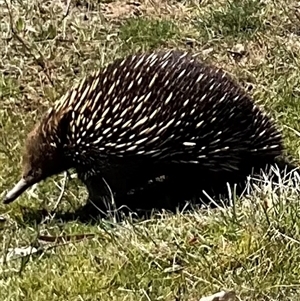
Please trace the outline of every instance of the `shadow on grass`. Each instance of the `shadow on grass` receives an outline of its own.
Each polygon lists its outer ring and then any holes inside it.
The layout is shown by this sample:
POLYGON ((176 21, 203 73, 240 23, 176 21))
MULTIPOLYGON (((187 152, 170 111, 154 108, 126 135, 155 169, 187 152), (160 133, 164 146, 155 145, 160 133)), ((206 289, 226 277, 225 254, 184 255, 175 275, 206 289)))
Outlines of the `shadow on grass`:
POLYGON ((190 191, 184 193, 178 189, 174 190, 169 194, 168 193, 165 185, 161 183, 159 185, 148 187, 141 191, 137 191, 133 194, 129 194, 126 198, 119 199, 115 198, 117 209, 110 212, 102 201, 101 202, 93 203, 88 201, 82 206, 70 211, 49 211, 44 208, 35 209, 35 208, 21 207, 21 215, 15 217, 18 224, 26 226, 33 226, 41 224, 54 223, 64 223, 76 221, 81 223, 94 225, 99 223, 103 220, 114 220, 120 222, 129 218, 130 220, 139 221, 152 218, 164 212, 176 213, 179 210, 189 210, 193 209, 193 204, 200 203, 195 201, 188 204, 181 200, 188 199, 193 199, 190 191))
MULTIPOLYGON (((202 209, 209 208, 225 207, 234 202, 245 192, 246 186, 250 184, 245 175, 240 177, 238 181, 231 181, 239 184, 229 186, 222 175, 216 176, 209 175, 199 178, 185 172, 183 172, 184 177, 179 175, 160 181, 155 181, 121 199, 115 198, 116 210, 109 214, 104 202, 100 201, 95 204, 88 202, 82 207, 77 209, 73 212, 48 212, 44 209, 36 211, 26 209, 22 211, 23 219, 22 223, 29 224, 39 224, 47 220, 59 220, 62 222, 78 221, 83 223, 94 224, 99 223, 101 219, 108 219, 112 220, 113 216, 115 221, 120 222, 125 218, 130 217, 131 220, 143 220, 155 217, 155 213, 159 214, 165 212, 175 213, 179 211, 183 213, 201 207, 202 209)), ((264 169, 264 175, 269 174, 271 183, 275 186, 282 182, 282 179, 295 170, 297 166, 279 157, 276 163, 278 168, 277 172, 272 171, 269 166, 264 169)), ((253 179, 262 179, 261 168, 260 170, 253 173, 253 179)))
POLYGON ((96 204, 87 201, 85 205, 72 212, 48 212, 44 209, 37 210, 24 208, 22 211, 22 224, 32 225, 36 224, 47 223, 47 220, 51 221, 56 220, 64 223, 74 221, 90 224, 98 224, 102 219, 107 220, 114 220, 120 222, 125 219, 140 221, 154 218, 165 212, 173 213, 180 212, 184 213, 197 208, 215 208, 219 205, 227 205, 225 201, 226 197, 227 186, 217 192, 219 196, 218 199, 212 190, 208 192, 209 197, 201 192, 198 187, 190 185, 180 185, 179 180, 177 179, 169 182, 168 181, 152 184, 140 190, 134 192, 121 199, 115 198, 117 209, 110 213, 109 212, 103 201, 96 204), (211 201, 211 197, 217 201, 211 201), (222 198, 222 202, 218 201, 222 198))

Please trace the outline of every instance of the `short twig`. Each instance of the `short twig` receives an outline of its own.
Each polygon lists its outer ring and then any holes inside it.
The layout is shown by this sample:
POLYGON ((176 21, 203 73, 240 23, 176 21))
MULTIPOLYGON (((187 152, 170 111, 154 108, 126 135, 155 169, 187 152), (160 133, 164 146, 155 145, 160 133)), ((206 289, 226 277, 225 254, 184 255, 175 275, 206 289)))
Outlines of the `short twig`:
POLYGON ((69 15, 71 3, 71 0, 67 0, 67 5, 66 10, 62 18, 61 22, 63 22, 64 19, 69 15))
POLYGON ((54 212, 53 214, 51 213, 47 216, 43 222, 46 222, 50 220, 50 221, 54 219, 56 214, 56 211, 62 199, 63 195, 65 191, 66 186, 69 175, 68 171, 65 171, 65 175, 63 183, 60 194, 54 206, 53 212, 54 212))
POLYGON ((62 187, 61 192, 57 200, 53 210, 54 210, 55 212, 58 207, 62 199, 63 195, 65 191, 66 186, 68 178, 68 174, 66 170, 64 174, 64 176, 65 174, 63 183, 62 187))

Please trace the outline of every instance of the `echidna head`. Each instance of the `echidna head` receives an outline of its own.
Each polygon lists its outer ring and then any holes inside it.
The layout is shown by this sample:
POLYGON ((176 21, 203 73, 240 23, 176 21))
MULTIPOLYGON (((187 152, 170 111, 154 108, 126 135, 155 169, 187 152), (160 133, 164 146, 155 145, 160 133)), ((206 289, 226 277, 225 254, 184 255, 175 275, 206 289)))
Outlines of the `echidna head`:
POLYGON ((61 164, 65 161, 60 157, 62 156, 55 144, 50 144, 47 140, 38 130, 36 127, 28 136, 26 140, 25 149, 22 160, 22 177, 18 183, 8 192, 3 201, 3 203, 7 204, 12 202, 18 198, 23 192, 33 185, 55 174, 57 174, 65 169, 65 164, 61 164))

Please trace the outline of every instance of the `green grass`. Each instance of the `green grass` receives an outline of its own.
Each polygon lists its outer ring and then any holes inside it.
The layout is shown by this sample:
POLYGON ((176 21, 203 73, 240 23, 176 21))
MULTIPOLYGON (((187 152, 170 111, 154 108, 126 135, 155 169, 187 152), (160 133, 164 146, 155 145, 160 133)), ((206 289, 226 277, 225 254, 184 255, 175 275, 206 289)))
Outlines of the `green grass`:
POLYGON ((265 5, 262 1, 256 0, 245 0, 242 2, 238 0, 234 0, 230 1, 226 1, 219 7, 210 7, 208 11, 205 11, 199 21, 197 22, 200 30, 205 30, 210 38, 218 37, 222 38, 226 36, 245 38, 249 38, 256 33, 265 29, 265 5))
POLYGON ((149 20, 141 17, 139 18, 131 18, 125 21, 120 27, 119 31, 119 35, 121 42, 124 46, 124 50, 127 49, 136 51, 140 49, 142 51, 153 49, 164 46, 167 46, 167 42, 175 38, 179 35, 179 30, 176 25, 172 21, 168 20, 149 20))
MULTIPOLYGON (((283 182, 274 193, 266 182, 263 189, 255 187, 252 196, 235 202, 232 208, 207 211, 198 209, 186 214, 167 214, 145 221, 128 220, 114 227, 105 221, 85 224, 75 221, 64 223, 55 218, 45 221, 43 211, 53 208, 60 195, 64 180, 63 175, 58 175, 34 187, 9 206, 0 205, 0 213, 7 221, 0 223, 0 257, 4 258, 10 248, 40 246, 39 235, 58 235, 92 233, 95 237, 61 246, 30 256, 0 264, 0 300, 168 300, 193 301, 221 290, 233 290, 241 300, 299 300, 300 248, 299 196, 300 180, 293 186, 283 182)), ((35 0, 11 5, 12 20, 17 36, 10 31, 11 21, 5 4, 0 4, 1 51, 0 100, 0 198, 20 177, 20 157, 25 136, 46 109, 61 93, 87 73, 129 53, 149 49, 178 48, 200 53, 204 59, 225 69, 244 86, 253 86, 250 92, 255 100, 273 115, 283 131, 288 152, 300 163, 300 146, 299 139, 300 119, 299 82, 300 50, 299 35, 300 21, 297 1, 258 1, 254 0, 230 1, 164 1, 153 6, 143 1, 138 7, 141 13, 135 17, 128 12, 119 17, 110 18, 103 2, 80 2, 67 8, 63 1, 54 1, 40 4, 35 0), (233 57, 232 52, 239 43, 247 53, 233 57)), ((87 192, 76 178, 67 184, 58 212, 71 211, 83 205, 87 192)), ((106 1, 117 16, 123 2, 106 1)), ((137 4, 130 4, 132 10, 136 10, 137 4)))

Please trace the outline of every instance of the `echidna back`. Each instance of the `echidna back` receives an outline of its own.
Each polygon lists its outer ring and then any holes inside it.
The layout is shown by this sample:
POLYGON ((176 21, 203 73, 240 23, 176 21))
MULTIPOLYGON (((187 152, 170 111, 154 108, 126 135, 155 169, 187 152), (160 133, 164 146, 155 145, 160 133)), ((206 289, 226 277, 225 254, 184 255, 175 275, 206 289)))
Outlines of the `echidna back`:
POLYGON ((122 60, 116 60, 105 69, 84 80, 68 92, 56 106, 52 114, 62 114, 64 121, 67 126, 64 138, 74 161, 94 166, 99 157, 124 162, 150 162, 162 164, 187 164, 196 165, 210 172, 237 172, 243 169, 248 170, 251 165, 259 165, 272 160, 282 152, 281 136, 275 127, 272 120, 256 106, 249 96, 245 94, 231 78, 222 71, 204 64, 188 54, 175 51, 146 54, 132 55, 122 60))

